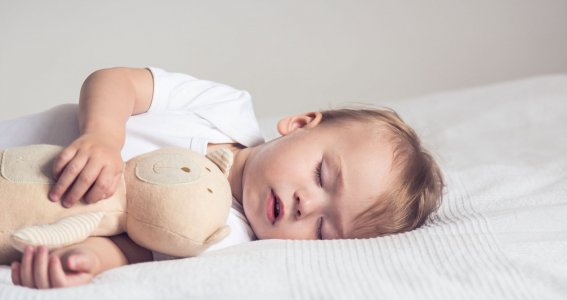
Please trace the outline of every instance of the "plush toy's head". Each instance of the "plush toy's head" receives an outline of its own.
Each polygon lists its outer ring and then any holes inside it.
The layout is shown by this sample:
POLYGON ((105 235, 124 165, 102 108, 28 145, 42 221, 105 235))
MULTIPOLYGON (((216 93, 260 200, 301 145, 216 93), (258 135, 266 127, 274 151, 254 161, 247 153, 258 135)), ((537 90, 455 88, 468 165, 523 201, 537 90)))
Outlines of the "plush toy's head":
POLYGON ((149 249, 170 255, 184 257, 197 255, 214 243, 225 237, 230 231, 226 223, 232 200, 229 182, 226 177, 232 160, 232 154, 227 149, 216 153, 215 163, 198 153, 178 148, 164 148, 135 158, 127 162, 125 172, 128 211, 126 223, 126 230, 133 241, 149 249))

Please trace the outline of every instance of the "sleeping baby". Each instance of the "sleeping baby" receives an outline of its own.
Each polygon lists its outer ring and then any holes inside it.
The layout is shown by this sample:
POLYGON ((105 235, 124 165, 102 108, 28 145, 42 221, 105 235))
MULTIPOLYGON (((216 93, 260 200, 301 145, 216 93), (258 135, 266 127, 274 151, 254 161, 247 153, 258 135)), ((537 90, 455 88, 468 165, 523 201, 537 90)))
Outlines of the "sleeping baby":
MULTIPOLYGON (((412 230, 422 225, 440 204, 443 184, 441 171, 432 157, 422 146, 415 132, 392 111, 384 109, 341 109, 297 114, 280 119, 276 127, 281 137, 264 143, 255 117, 249 94, 224 85, 158 69, 113 68, 96 71, 85 80, 80 93, 79 110, 80 135, 57 156, 52 171, 57 181, 49 191, 49 198, 69 208, 81 200, 91 204, 113 196, 123 171, 124 160, 167 146, 179 146, 205 154, 223 146, 233 152, 234 162, 228 177, 233 198, 231 212, 227 221, 232 230, 229 236, 208 250, 213 250, 256 239, 296 239, 309 240, 369 238, 412 230)), ((173 258, 147 249, 135 243, 126 234, 109 237, 90 237, 82 242, 51 251, 44 246, 25 248, 20 260, 11 264, 13 284, 34 288, 64 287, 89 283, 97 274, 109 269, 132 263, 173 258)))

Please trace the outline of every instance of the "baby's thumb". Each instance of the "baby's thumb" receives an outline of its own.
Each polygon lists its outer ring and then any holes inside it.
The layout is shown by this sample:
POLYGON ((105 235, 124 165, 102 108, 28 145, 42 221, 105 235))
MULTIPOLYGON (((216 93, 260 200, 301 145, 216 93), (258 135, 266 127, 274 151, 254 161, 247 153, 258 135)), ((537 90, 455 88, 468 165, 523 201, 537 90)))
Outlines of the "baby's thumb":
POLYGON ((76 253, 69 255, 67 258, 67 269, 71 271, 78 272, 86 272, 90 273, 93 270, 94 266, 94 260, 90 257, 87 255, 83 253, 76 253))

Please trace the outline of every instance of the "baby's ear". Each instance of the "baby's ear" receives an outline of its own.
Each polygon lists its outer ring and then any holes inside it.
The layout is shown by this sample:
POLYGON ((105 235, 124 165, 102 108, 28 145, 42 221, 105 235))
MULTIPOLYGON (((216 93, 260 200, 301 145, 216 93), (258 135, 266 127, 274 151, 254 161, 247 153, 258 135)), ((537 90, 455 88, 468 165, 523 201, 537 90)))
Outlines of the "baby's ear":
POLYGON ((322 114, 319 112, 309 112, 301 114, 285 117, 278 122, 277 127, 278 132, 283 136, 287 135, 287 134, 291 133, 300 128, 312 128, 316 126, 321 123, 322 119, 322 114))

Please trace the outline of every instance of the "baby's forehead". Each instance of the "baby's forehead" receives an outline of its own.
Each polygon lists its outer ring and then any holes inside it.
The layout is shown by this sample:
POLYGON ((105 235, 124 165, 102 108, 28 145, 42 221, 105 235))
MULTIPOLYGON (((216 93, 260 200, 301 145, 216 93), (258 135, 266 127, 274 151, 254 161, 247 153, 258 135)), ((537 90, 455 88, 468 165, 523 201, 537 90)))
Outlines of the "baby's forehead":
POLYGON ((369 149, 370 152, 373 147, 381 146, 379 147, 394 145, 395 143, 397 134, 392 127, 383 122, 377 121, 373 121, 333 120, 322 126, 324 135, 326 135, 340 144, 356 142, 360 145, 369 149))
POLYGON ((382 120, 373 119, 365 118, 340 118, 322 121, 321 125, 325 127, 336 129, 345 129, 351 131, 356 131, 361 130, 367 133, 386 134, 392 134, 394 133, 391 125, 386 122, 382 120))

